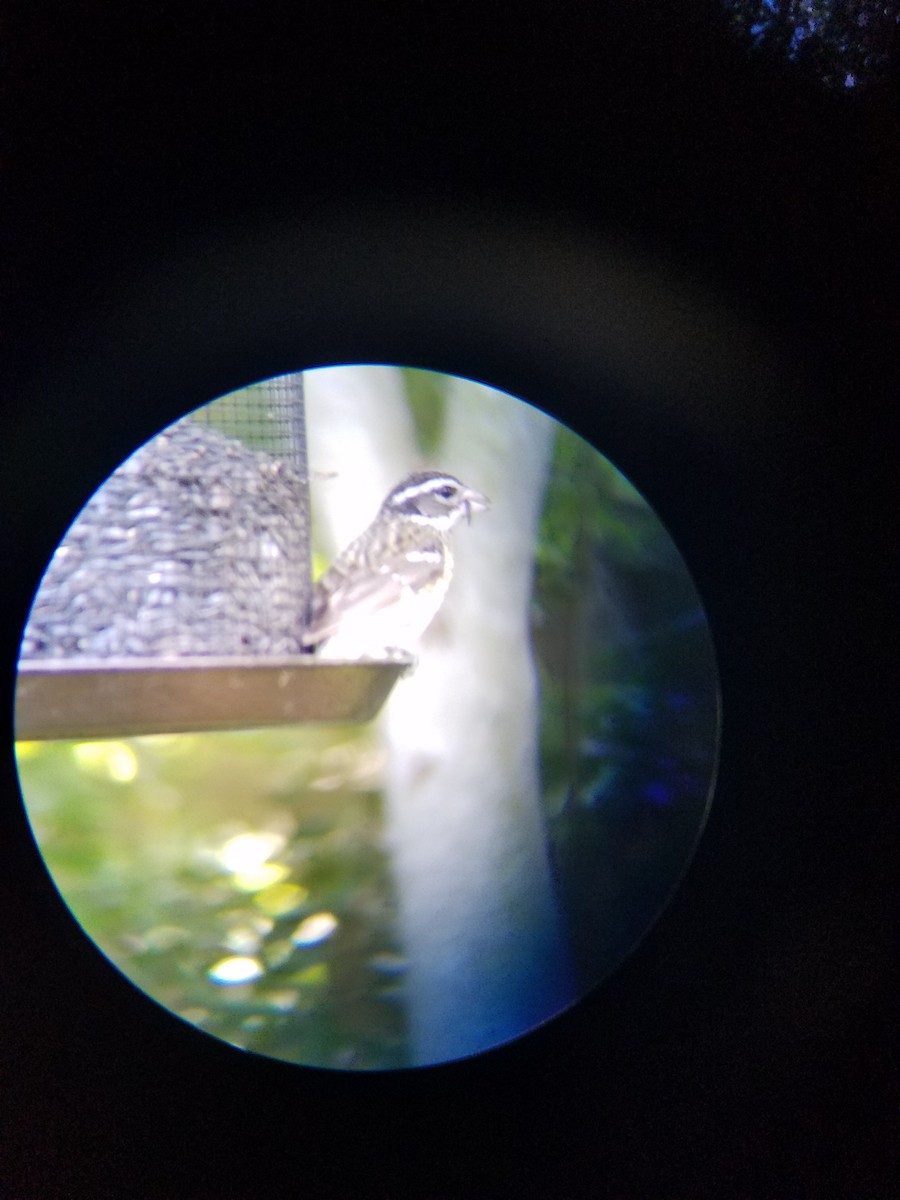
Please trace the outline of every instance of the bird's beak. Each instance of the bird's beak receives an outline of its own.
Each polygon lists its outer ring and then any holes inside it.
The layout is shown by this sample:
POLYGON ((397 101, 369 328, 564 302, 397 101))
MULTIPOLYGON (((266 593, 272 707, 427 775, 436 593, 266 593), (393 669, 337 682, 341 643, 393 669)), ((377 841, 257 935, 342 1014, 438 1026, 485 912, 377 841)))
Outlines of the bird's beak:
POLYGON ((466 488, 463 494, 463 499, 467 523, 470 523, 472 514, 477 512, 484 511, 490 508, 490 502, 484 495, 475 490, 470 488, 466 488))

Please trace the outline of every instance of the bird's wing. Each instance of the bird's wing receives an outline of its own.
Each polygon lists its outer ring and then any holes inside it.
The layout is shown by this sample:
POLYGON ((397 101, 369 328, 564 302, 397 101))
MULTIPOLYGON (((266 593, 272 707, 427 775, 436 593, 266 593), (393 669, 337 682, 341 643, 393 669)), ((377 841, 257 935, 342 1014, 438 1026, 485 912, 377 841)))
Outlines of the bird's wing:
POLYGON ((444 554, 435 546, 392 553, 383 558, 377 567, 362 566, 348 572, 338 564, 332 565, 316 586, 310 622, 303 636, 304 645, 312 646, 335 635, 344 622, 355 622, 376 614, 398 601, 410 590, 418 590, 437 583, 444 573, 444 554))

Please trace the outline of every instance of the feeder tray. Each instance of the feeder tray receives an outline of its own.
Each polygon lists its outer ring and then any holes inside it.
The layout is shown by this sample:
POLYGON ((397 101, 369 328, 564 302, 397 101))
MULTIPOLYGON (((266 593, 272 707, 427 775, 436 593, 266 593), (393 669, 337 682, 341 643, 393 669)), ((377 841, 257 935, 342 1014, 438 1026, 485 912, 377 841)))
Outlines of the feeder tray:
POLYGON ((53 660, 20 664, 14 717, 17 740, 72 739, 139 736, 147 734, 231 730, 302 723, 349 723, 374 719, 397 680, 411 664, 401 661, 344 663, 305 661, 292 657, 251 661, 245 658, 184 658, 168 663, 145 659, 53 660))
POLYGON ((41 585, 23 637, 16 696, 16 737, 23 739, 122 737, 146 734, 241 729, 309 722, 347 723, 371 720, 411 661, 320 662, 303 653, 301 631, 312 588, 309 495, 302 374, 267 381, 239 400, 228 396, 163 431, 123 463, 89 501, 59 546, 41 585), (211 424, 212 419, 242 437, 231 437, 211 424))

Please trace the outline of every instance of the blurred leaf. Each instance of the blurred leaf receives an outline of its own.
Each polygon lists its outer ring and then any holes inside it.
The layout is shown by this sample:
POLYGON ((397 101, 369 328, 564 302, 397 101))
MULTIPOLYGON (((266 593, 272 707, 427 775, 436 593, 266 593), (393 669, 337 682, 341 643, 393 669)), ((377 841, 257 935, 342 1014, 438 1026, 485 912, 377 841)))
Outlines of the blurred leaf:
POLYGON ((424 457, 432 457, 439 444, 443 430, 445 410, 446 376, 439 373, 411 368, 403 368, 402 373, 408 401, 414 420, 418 443, 424 457))
POLYGON ((403 1010, 377 1002, 379 979, 363 974, 363 959, 379 953, 396 954, 391 878, 379 841, 379 805, 352 785, 361 763, 372 770, 372 731, 365 727, 322 728, 136 738, 94 743, 29 743, 17 762, 29 817, 49 869, 74 915, 105 954, 155 999, 228 1041, 299 1062, 333 1066, 337 1057, 358 1055, 377 1068, 404 1064, 403 1010), (341 926, 350 919, 362 934, 352 945, 336 937, 305 950, 289 940, 298 923, 323 912, 332 912, 341 926), (368 985, 345 997, 324 987, 333 965, 351 957, 368 985), (330 755, 339 755, 348 782, 326 795, 308 787, 330 755), (259 965, 240 983, 240 966, 243 960, 259 965))

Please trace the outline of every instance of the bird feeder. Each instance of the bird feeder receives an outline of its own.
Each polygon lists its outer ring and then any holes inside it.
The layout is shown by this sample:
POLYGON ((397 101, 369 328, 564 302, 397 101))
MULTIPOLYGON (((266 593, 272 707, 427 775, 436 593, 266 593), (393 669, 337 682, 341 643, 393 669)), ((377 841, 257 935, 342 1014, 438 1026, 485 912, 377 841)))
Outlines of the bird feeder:
POLYGON ((308 722, 346 723, 372 720, 408 664, 402 661, 317 662, 300 645, 312 590, 310 505, 302 373, 280 377, 207 406, 163 431, 126 460, 88 502, 59 545, 38 590, 22 640, 16 698, 17 739, 93 738, 248 728, 308 722))

